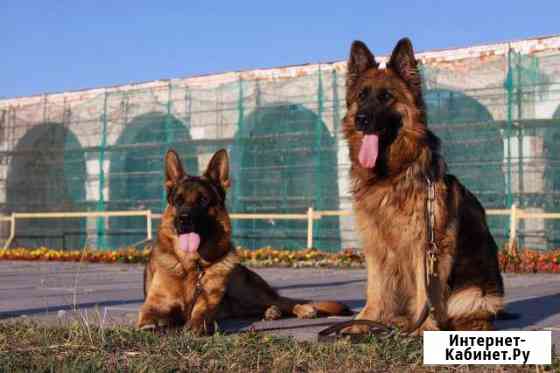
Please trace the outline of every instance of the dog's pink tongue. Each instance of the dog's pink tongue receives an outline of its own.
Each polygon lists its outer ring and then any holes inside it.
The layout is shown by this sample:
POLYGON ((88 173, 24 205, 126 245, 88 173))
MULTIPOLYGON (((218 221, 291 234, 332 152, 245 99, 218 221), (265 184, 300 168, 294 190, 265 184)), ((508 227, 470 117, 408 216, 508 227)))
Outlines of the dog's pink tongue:
POLYGON ((179 235, 179 245, 182 250, 192 253, 196 252, 199 246, 200 242, 200 236, 196 233, 186 233, 188 234, 183 234, 179 235))
POLYGON ((365 168, 374 168, 378 154, 379 140, 377 135, 373 134, 364 135, 359 153, 359 161, 361 165, 365 168))

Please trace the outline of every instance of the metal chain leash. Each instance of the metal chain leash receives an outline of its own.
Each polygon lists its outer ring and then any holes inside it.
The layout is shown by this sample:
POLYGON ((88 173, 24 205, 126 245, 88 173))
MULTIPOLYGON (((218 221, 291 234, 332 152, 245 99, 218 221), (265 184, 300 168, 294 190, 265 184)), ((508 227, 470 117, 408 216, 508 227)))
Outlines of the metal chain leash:
MULTIPOLYGON (((426 210, 427 245, 426 252, 426 291, 429 291, 430 283, 432 278, 437 276, 437 272, 435 268, 439 253, 439 249, 436 242, 435 231, 436 218, 435 217, 435 210, 436 192, 434 184, 430 177, 426 176, 427 189, 426 210)), ((430 301, 428 301, 430 309, 430 313, 434 313, 434 308, 430 301)))
POLYGON ((187 313, 187 314, 189 321, 192 317, 192 312, 194 309, 195 304, 202 293, 203 291, 202 278, 204 277, 205 273, 205 272, 199 262, 197 262, 196 268, 197 276, 197 280, 194 294, 193 295, 192 301, 190 302, 189 309, 187 313))

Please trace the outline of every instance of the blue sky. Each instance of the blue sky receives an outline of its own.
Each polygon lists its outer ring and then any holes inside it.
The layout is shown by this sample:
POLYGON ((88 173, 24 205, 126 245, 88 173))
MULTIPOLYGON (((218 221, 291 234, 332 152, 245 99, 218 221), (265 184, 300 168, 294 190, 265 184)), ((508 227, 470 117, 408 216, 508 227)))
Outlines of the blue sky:
POLYGON ((321 2, 284 0, 279 2, 253 1, 170 0, 160 1, 4 0, 0 4, 0 97, 10 97, 121 84, 133 82, 205 74, 210 73, 345 59, 352 39, 363 39, 376 54, 386 54, 401 36, 411 37, 417 51, 473 45, 560 33, 560 1, 493 1, 489 0, 404 2, 400 1, 351 1, 321 2))

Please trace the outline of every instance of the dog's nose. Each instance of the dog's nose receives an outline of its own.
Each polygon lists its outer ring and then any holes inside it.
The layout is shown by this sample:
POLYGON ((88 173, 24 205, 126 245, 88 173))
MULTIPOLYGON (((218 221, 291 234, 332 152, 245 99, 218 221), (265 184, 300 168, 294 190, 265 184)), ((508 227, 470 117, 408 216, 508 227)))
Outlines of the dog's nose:
POLYGON ((358 113, 356 116, 356 129, 360 131, 364 131, 366 130, 369 123, 367 116, 365 113, 358 113))
POLYGON ((189 214, 183 214, 178 217, 178 218, 180 222, 185 223, 192 221, 192 216, 189 214))
POLYGON ((176 227, 178 231, 182 233, 186 233, 194 231, 194 218, 192 214, 184 213, 181 214, 176 217, 176 227))

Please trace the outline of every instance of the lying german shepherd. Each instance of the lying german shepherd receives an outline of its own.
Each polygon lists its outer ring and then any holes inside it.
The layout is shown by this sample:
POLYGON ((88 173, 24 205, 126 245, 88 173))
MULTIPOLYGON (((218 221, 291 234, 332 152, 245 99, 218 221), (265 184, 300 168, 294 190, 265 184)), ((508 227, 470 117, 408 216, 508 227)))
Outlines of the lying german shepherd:
POLYGON ((282 297, 259 275, 240 264, 231 240, 231 223, 225 206, 226 190, 229 185, 229 160, 226 150, 221 150, 214 154, 204 175, 200 177, 186 175, 177 152, 170 150, 165 157, 165 183, 168 199, 168 205, 163 215, 155 243, 144 272, 144 284, 145 302, 140 310, 138 324, 139 328, 153 328, 159 325, 181 325, 185 323, 195 334, 209 333, 215 320, 225 318, 248 317, 263 317, 274 320, 284 315, 294 315, 300 318, 311 318, 319 315, 337 315, 350 314, 346 305, 334 302, 313 302, 282 297))
MULTIPOLYGON (((417 331, 446 329, 455 330, 491 330, 491 320, 503 307, 503 284, 497 260, 497 247, 486 223, 485 212, 478 199, 453 176, 446 173, 446 165, 439 151, 439 139, 427 128, 420 76, 411 43, 408 39, 401 39, 397 44, 384 70, 379 68, 375 58, 364 43, 356 40, 352 45, 348 64, 346 101, 348 110, 343 123, 343 130, 349 146, 355 212, 357 225, 362 237, 368 271, 367 303, 356 318, 392 324, 408 329, 421 317, 428 293, 423 280, 427 270, 424 258, 430 232, 434 232, 438 250, 435 272, 436 276, 428 291, 435 310, 417 331), (428 223, 427 200, 430 181, 436 194, 432 212, 435 220, 432 230, 428 223)), ((344 332, 357 333, 367 332, 367 326, 355 325, 344 332)))

